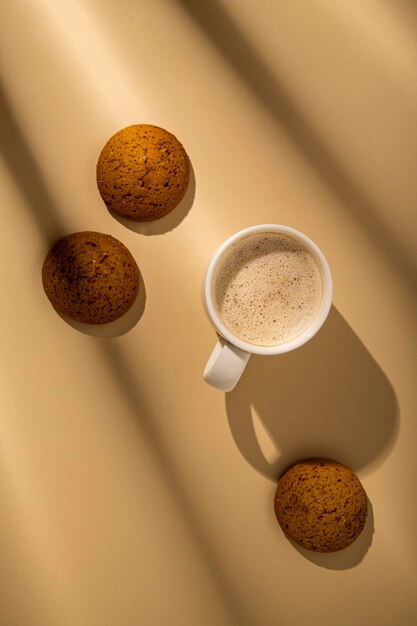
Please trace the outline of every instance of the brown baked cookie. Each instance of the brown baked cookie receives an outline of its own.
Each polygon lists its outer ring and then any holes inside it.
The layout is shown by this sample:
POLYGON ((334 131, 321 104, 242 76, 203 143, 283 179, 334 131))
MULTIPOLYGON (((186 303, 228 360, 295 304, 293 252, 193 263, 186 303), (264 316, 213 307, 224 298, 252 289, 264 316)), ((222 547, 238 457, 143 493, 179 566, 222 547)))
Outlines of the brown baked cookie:
POLYGON ((365 525, 367 514, 367 496, 357 476, 347 467, 337 462, 327 459, 311 458, 297 463, 285 472, 279 481, 275 496, 275 511, 279 524, 286 535, 305 548, 319 552, 331 552, 341 550, 347 547, 359 536, 365 525))
POLYGON ((190 171, 189 159, 182 145, 174 135, 160 127, 144 124, 130 126, 119 131, 108 140, 99 157, 97 165, 97 183, 100 194, 108 209, 128 219, 138 221, 150 221, 160 219, 175 208, 185 193, 189 181, 190 171))
POLYGON ((42 279, 45 292, 55 309, 75 320, 89 324, 101 324, 113 321, 122 316, 132 305, 138 293, 140 280, 139 269, 133 257, 125 245, 110 235, 90 231, 73 233, 59 240, 51 249, 45 259, 42 270, 42 279))

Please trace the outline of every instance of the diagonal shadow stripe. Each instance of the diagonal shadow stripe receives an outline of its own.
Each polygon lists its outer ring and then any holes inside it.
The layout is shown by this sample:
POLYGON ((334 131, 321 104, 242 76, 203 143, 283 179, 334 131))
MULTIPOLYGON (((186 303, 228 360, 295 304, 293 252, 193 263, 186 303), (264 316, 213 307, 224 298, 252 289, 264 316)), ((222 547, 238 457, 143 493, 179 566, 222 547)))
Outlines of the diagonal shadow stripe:
POLYGON ((58 213, 52 197, 49 191, 42 172, 38 165, 29 145, 22 132, 2 84, 0 82, 0 152, 24 199, 36 224, 49 243, 53 242, 65 233, 64 225, 58 213))
POLYGON ((231 581, 224 568, 223 564, 213 548, 201 522, 198 510, 188 494, 176 467, 175 462, 169 449, 163 441, 159 433, 152 415, 152 409, 146 401, 146 394, 141 392, 139 380, 133 373, 116 343, 112 339, 101 342, 100 346, 104 357, 111 366, 117 383, 131 414, 136 421, 142 437, 146 438, 147 443, 158 463, 170 492, 173 496, 178 508, 182 513, 190 538, 190 549, 195 550, 207 567, 210 574, 210 581, 216 591, 221 602, 230 617, 230 623, 239 626, 251 626, 252 622, 247 614, 242 598, 238 596, 231 581))
MULTIPOLYGON (((114 374, 115 383, 123 395, 132 415, 141 418, 140 426, 142 435, 146 437, 150 449, 155 456, 176 503, 190 537, 190 549, 195 549, 207 567, 211 583, 230 618, 230 626, 250 626, 249 619, 245 614, 241 601, 236 596, 234 589, 201 524, 198 513, 186 491, 176 468, 174 460, 163 443, 152 421, 152 409, 143 401, 143 395, 138 390, 138 380, 124 358, 123 354, 116 342, 112 340, 99 339, 96 345, 114 374)), ((66 232, 65 224, 59 216, 53 199, 49 191, 43 175, 15 117, 6 95, 0 84, 0 150, 10 171, 22 193, 36 225, 49 244, 66 232)))
POLYGON ((345 208, 352 213, 370 238, 382 252, 388 254, 390 261, 402 278, 407 278, 413 287, 417 280, 417 267, 414 259, 404 246, 397 243, 396 239, 389 226, 381 217, 367 194, 348 173, 332 149, 320 136, 319 131, 311 126, 305 118, 300 108, 285 88, 241 31, 222 4, 217 0, 178 0, 208 39, 218 50, 240 78, 257 97, 266 111, 286 132, 290 139, 324 182, 333 192, 345 208))

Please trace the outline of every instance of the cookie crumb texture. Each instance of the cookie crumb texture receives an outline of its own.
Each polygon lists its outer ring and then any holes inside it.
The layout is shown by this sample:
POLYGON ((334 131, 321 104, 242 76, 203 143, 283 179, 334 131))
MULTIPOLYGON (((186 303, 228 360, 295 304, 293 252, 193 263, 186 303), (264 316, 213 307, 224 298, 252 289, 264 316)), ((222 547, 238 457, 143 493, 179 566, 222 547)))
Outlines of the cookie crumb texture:
POLYGON ((55 309, 78 321, 89 324, 101 324, 113 321, 121 317, 132 306, 138 294, 140 279, 139 269, 132 255, 125 245, 110 235, 90 231, 71 234, 59 240, 51 249, 45 259, 42 270, 42 279, 45 292, 55 309))
POLYGON ((136 221, 153 221, 161 218, 174 209, 182 198, 188 185, 190 173, 189 159, 182 145, 174 135, 162 128, 151 125, 141 124, 130 126, 119 131, 108 140, 99 157, 97 165, 97 183, 100 194, 108 209, 126 218, 136 221))
POLYGON ((367 514, 367 496, 357 476, 347 467, 337 462, 327 459, 306 459, 296 464, 284 473, 277 486, 275 497, 275 511, 279 524, 286 535, 305 548, 319 552, 332 552, 341 550, 347 547, 359 536, 365 525, 367 514))

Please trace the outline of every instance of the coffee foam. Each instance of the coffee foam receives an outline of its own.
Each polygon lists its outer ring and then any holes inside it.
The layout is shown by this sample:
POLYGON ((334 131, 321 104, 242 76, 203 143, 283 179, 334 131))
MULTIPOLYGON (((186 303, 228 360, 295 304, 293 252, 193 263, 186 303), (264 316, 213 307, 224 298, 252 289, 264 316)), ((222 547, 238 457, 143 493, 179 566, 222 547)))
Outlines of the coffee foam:
POLYGON ((306 329, 319 310, 323 291, 323 286, 320 270, 312 254, 299 242, 290 236, 279 233, 262 233, 245 237, 234 244, 218 269, 215 284, 215 300, 219 315, 224 324, 234 335, 247 342, 262 346, 272 346, 287 342, 295 338, 306 329))

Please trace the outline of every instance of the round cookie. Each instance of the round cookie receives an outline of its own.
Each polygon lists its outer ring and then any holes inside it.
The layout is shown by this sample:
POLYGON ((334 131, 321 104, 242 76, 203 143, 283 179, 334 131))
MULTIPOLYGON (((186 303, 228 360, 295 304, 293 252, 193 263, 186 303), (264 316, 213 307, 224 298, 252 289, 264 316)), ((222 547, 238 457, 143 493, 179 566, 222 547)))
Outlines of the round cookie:
POLYGON ((97 183, 100 194, 108 209, 123 217, 136 221, 152 221, 162 218, 176 207, 186 191, 190 174, 189 159, 182 145, 173 134, 162 128, 152 125, 141 124, 130 126, 119 131, 109 139, 100 154, 97 165, 97 183))
POLYGON ((87 231, 74 233, 60 239, 49 251, 44 261, 42 271, 42 283, 47 296, 55 309, 75 320, 89 324, 101 324, 113 321, 122 316, 132 305, 138 293, 140 280, 139 269, 132 255, 125 245, 110 235, 87 231))
POLYGON ((359 480, 350 468, 332 460, 312 458, 297 463, 287 470, 279 480, 275 496, 275 511, 278 522, 286 535, 305 548, 319 552, 333 552, 346 548, 359 536, 365 525, 367 514, 367 496, 359 480))

